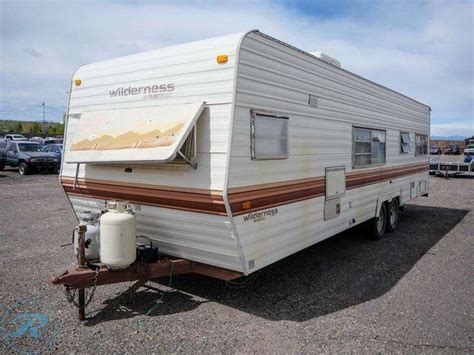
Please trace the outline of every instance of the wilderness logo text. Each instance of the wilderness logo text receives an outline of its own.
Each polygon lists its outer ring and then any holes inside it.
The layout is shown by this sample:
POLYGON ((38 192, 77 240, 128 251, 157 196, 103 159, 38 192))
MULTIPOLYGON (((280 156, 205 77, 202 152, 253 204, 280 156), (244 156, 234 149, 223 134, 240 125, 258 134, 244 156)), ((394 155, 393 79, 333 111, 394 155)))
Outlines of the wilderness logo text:
POLYGON ((267 216, 273 216, 277 214, 278 214, 278 208, 273 208, 266 210, 262 211, 252 212, 244 216, 243 215, 244 222, 252 221, 253 222, 259 222, 265 220, 267 216))
POLYGON ((165 83, 164 84, 160 84, 141 86, 134 86, 120 87, 109 91, 110 97, 118 97, 133 96, 142 95, 144 100, 149 99, 155 99, 162 98, 171 97, 175 89, 175 83, 165 83))

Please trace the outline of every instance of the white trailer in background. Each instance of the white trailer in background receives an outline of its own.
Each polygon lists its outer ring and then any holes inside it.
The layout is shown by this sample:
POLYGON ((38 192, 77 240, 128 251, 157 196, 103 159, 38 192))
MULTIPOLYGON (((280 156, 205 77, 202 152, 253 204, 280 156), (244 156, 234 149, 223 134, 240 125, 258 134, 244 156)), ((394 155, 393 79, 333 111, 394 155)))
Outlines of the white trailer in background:
POLYGON ((99 211, 111 200, 130 201, 135 212, 138 234, 148 237, 165 254, 241 273, 247 275, 276 261, 363 222, 370 221, 376 237, 395 227, 398 219, 398 207, 415 198, 428 193, 428 137, 430 130, 430 107, 339 67, 337 62, 322 54, 315 56, 255 30, 171 47, 82 66, 73 75, 65 136, 65 147, 60 180, 77 216, 85 210, 99 211))

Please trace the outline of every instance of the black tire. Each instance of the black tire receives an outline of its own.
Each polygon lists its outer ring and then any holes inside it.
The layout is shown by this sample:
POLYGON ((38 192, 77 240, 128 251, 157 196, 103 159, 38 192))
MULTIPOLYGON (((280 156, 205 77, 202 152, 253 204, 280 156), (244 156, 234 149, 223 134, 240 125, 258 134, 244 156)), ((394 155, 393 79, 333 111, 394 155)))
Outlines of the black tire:
POLYGON ((4 164, 0 164, 0 171, 3 171, 5 166, 4 164))
POLYGON ((378 240, 382 239, 385 233, 387 225, 387 208, 386 203, 383 203, 380 209, 379 217, 372 218, 369 222, 370 230, 370 239, 374 240, 378 240))
POLYGON ((387 204, 387 217, 386 228, 387 232, 393 232, 396 228, 398 224, 400 218, 399 207, 398 199, 394 198, 391 202, 387 204))
POLYGON ((18 169, 20 175, 28 175, 30 172, 30 168, 28 164, 23 162, 19 164, 18 169))

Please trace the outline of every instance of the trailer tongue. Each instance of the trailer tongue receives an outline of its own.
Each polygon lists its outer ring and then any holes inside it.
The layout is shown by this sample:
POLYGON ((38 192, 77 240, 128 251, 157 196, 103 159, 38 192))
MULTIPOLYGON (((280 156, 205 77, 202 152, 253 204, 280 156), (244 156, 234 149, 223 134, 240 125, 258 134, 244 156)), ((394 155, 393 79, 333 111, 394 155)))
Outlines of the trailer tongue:
POLYGON ((85 320, 85 308, 91 300, 97 286, 134 281, 146 281, 162 277, 167 276, 189 273, 199 274, 212 277, 226 281, 229 281, 243 276, 242 273, 185 259, 172 259, 163 255, 155 262, 147 262, 142 260, 138 260, 126 268, 116 269, 110 269, 101 263, 95 264, 87 263, 85 256, 85 235, 86 229, 84 224, 78 227, 79 234, 78 239, 77 265, 69 268, 65 272, 58 276, 52 277, 50 281, 53 285, 64 285, 68 299, 72 303, 76 304, 79 310, 79 320, 85 320), (86 288, 92 288, 89 298, 86 302, 85 291, 86 288), (74 296, 71 290, 78 290, 78 301, 74 301, 74 296))
POLYGON ((99 269, 97 279, 95 282, 96 272, 93 268, 88 267, 84 269, 73 267, 69 268, 62 275, 51 278, 51 283, 55 285, 63 285, 67 286, 71 289, 79 289, 124 282, 140 280, 144 281, 158 278, 170 275, 175 275, 189 273, 199 274, 216 278, 226 281, 232 280, 242 276, 242 273, 237 272, 200 263, 185 259, 169 259, 164 257, 156 263, 138 263, 124 269, 116 270, 107 269, 99 264, 97 266, 99 269))

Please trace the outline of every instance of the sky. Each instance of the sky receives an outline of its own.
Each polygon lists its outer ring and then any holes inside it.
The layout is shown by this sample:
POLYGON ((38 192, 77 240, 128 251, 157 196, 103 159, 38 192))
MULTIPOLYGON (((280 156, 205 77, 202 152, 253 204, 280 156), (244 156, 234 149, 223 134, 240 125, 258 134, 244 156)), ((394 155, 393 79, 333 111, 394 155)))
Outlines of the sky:
POLYGON ((340 60, 345 68, 429 105, 432 109, 432 135, 474 135, 474 0, 468 1, 341 1, 337 0, 317 1, 276 0, 272 1, 89 1, 45 1, 0 0, 0 119, 15 119, 42 120, 42 103, 45 102, 47 121, 61 121, 67 105, 67 90, 73 73, 80 65, 167 46, 233 33, 256 29, 307 51, 322 51, 340 60))

